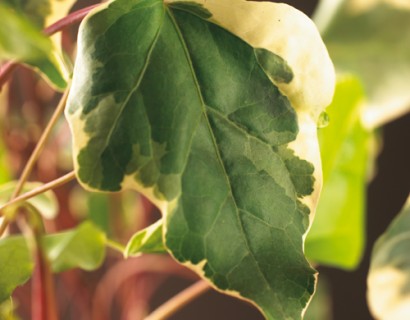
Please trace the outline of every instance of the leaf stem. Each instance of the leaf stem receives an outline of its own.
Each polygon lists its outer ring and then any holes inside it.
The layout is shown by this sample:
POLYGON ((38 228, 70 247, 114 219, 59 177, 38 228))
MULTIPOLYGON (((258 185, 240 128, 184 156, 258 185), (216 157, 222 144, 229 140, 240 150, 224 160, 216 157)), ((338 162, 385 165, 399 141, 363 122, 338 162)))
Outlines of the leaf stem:
POLYGON ((37 195, 45 192, 51 189, 54 189, 62 185, 67 183, 72 180, 76 179, 75 173, 76 172, 72 171, 61 177, 43 185, 28 192, 11 200, 2 206, 0 207, 0 211, 4 210, 6 207, 17 203, 31 198, 37 195))
POLYGON ((122 254, 124 254, 125 248, 123 245, 113 240, 107 238, 105 242, 106 246, 119 252, 122 254))
POLYGON ((51 35, 60 31, 61 31, 69 26, 70 26, 83 20, 88 13, 93 9, 101 5, 102 4, 96 4, 84 8, 74 12, 66 16, 43 30, 43 32, 47 35, 51 35))
POLYGON ((39 235, 35 235, 36 242, 34 251, 35 263, 35 267, 32 279, 32 320, 57 320, 57 313, 55 300, 54 283, 49 262, 44 252, 41 247, 41 239, 39 235))
MULTIPOLYGON (((58 119, 64 110, 67 99, 69 88, 67 88, 62 97, 59 103, 47 125, 42 135, 37 143, 35 148, 26 164, 20 177, 16 187, 11 197, 10 201, 14 200, 21 192, 29 176, 32 171, 33 167, 45 145, 46 141, 50 135, 52 130, 58 119)), ((10 221, 6 216, 0 226, 0 236, 4 233, 7 228, 10 221)), ((1 213, 3 206, 0 210, 0 217, 1 213)))
POLYGON ((34 165, 38 158, 40 154, 44 148, 46 141, 49 137, 53 128, 61 114, 63 113, 67 99, 69 88, 67 88, 62 97, 59 103, 47 125, 28 161, 23 170, 16 187, 12 195, 12 199, 16 198, 21 192, 24 185, 33 169, 34 165))
POLYGON ((207 282, 202 279, 178 294, 166 302, 147 316, 144 320, 165 320, 191 301, 207 291, 211 288, 207 282))

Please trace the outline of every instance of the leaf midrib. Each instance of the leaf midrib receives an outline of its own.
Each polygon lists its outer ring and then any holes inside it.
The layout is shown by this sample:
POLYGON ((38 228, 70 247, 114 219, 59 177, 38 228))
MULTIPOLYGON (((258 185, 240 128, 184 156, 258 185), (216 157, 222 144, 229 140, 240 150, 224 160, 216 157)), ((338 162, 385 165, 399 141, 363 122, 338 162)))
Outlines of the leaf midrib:
MULTIPOLYGON (((213 133, 209 118, 208 117, 206 107, 196 74, 196 73, 193 67, 192 60, 187 47, 186 42, 177 22, 173 14, 170 9, 166 7, 167 12, 181 41, 184 51, 187 60, 188 60, 191 72, 195 82, 197 91, 200 99, 202 103, 202 112, 207 124, 208 129, 210 133, 214 147, 215 152, 219 162, 223 170, 229 191, 236 209, 236 214, 246 246, 254 261, 257 266, 257 269, 261 275, 271 292, 273 292, 269 282, 266 276, 260 267, 254 253, 251 248, 247 237, 244 228, 242 219, 240 218, 239 209, 237 205, 236 200, 233 194, 232 185, 226 170, 226 167, 221 156, 221 152, 219 148, 215 137, 213 133)), ((176 7, 174 10, 178 10, 176 7)))

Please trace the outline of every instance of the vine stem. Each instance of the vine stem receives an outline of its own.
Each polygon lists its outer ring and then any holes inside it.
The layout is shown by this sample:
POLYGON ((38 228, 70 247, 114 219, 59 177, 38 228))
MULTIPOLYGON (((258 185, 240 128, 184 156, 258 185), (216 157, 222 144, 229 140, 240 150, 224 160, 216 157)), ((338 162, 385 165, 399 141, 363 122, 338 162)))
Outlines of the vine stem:
POLYGON ((76 23, 81 22, 90 11, 95 8, 101 5, 102 4, 95 4, 76 11, 72 13, 57 21, 53 24, 43 30, 43 33, 47 35, 52 35, 76 23))
POLYGON ((7 207, 14 204, 18 203, 18 202, 27 200, 35 196, 45 192, 49 190, 54 189, 62 185, 67 183, 72 180, 76 179, 75 171, 72 171, 61 177, 43 185, 28 192, 11 200, 2 206, 0 207, 0 211, 4 210, 7 207))
POLYGON ((67 99, 69 88, 67 88, 62 97, 59 103, 42 134, 37 144, 23 170, 16 187, 12 195, 12 199, 17 197, 21 193, 22 189, 30 174, 40 154, 44 148, 46 141, 49 137, 51 133, 53 128, 61 114, 63 113, 67 99))
MULTIPOLYGON (((86 15, 93 9, 102 4, 98 4, 89 6, 74 12, 57 21, 43 30, 43 34, 50 36, 56 33, 61 31, 70 26, 83 20, 86 15)), ((0 66, 0 90, 12 72, 18 65, 15 61, 10 61, 0 66)))
MULTIPOLYGON (((14 200, 21 192, 25 183, 27 180, 40 154, 44 148, 46 141, 49 137, 59 117, 63 113, 64 109, 67 99, 69 88, 67 88, 62 97, 59 103, 47 125, 40 138, 36 145, 36 146, 24 168, 22 174, 21 174, 16 187, 11 197, 10 201, 14 200)), ((0 236, 4 233, 7 228, 10 221, 5 217, 0 227, 0 236)), ((0 217, 1 213, 3 206, 0 210, 0 217)))
POLYGON ((35 236, 35 248, 34 250, 35 266, 34 272, 32 278, 32 320, 57 320, 57 312, 55 298, 54 284, 50 264, 41 246, 41 236, 37 234, 35 236))
MULTIPOLYGON (((172 275, 194 280, 199 279, 192 271, 182 266, 170 257, 165 255, 152 255, 148 254, 137 257, 121 261, 117 263, 111 268, 106 273, 99 282, 96 288, 92 304, 92 320, 108 320, 112 310, 112 305, 115 300, 115 296, 120 289, 125 283, 129 283, 131 280, 146 274, 172 275)), ((147 299, 151 292, 146 291, 147 299)), ((156 288, 149 287, 149 291, 156 288)))
POLYGON ((194 299, 207 291, 211 288, 207 282, 202 279, 178 294, 166 302, 147 316, 144 320, 164 320, 173 315, 177 311, 194 299))

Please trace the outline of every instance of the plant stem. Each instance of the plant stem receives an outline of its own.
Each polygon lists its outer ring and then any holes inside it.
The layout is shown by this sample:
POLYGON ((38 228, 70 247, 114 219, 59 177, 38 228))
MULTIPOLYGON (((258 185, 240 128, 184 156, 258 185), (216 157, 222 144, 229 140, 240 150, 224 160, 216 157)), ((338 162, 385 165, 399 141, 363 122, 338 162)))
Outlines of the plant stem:
POLYGON ((56 308, 54 287, 53 278, 49 262, 44 252, 41 247, 41 238, 39 235, 35 235, 35 248, 34 252, 35 262, 35 267, 32 279, 32 320, 57 320, 57 312, 56 308))
POLYGON ((84 8, 74 12, 66 16, 43 30, 43 32, 47 35, 51 35, 60 31, 76 23, 81 22, 88 13, 93 9, 101 5, 102 4, 96 4, 84 8))
POLYGON ((0 207, 0 211, 4 210, 6 207, 31 198, 37 195, 45 192, 51 189, 54 189, 62 185, 67 183, 72 180, 76 179, 75 173, 76 172, 72 171, 67 174, 61 177, 43 185, 15 198, 0 207))
POLYGON ((12 195, 12 199, 16 198, 21 192, 25 182, 26 182, 40 154, 44 148, 46 141, 50 135, 53 128, 57 121, 59 117, 63 112, 67 99, 69 88, 67 88, 62 97, 59 103, 47 125, 42 135, 37 143, 35 148, 23 170, 16 187, 12 195))
POLYGON ((107 247, 108 247, 116 251, 121 253, 122 255, 124 252, 125 248, 126 247, 121 244, 113 240, 107 238, 105 242, 107 247))
MULTIPOLYGON (((23 170, 16 187, 11 197, 10 201, 14 200, 21 192, 25 183, 33 169, 34 165, 38 158, 45 145, 46 141, 50 135, 52 130, 58 119, 64 110, 69 90, 69 88, 67 88, 62 97, 59 103, 47 125, 42 135, 37 143, 35 148, 30 157, 23 170)), ((7 228, 10 221, 5 217, 0 227, 0 236, 4 233, 7 228)), ((1 215, 1 210, 3 207, 0 210, 0 217, 1 215)))
POLYGON ((193 285, 189 287, 166 302, 147 316, 144 320, 164 320, 171 316, 177 311, 194 299, 207 291, 211 288, 207 282, 203 280, 200 280, 193 285))
POLYGON ((170 257, 166 255, 151 255, 147 254, 138 257, 120 261, 108 270, 97 284, 92 304, 92 311, 91 320, 108 320, 112 310, 111 309, 117 293, 124 284, 129 284, 132 280, 137 278, 144 274, 158 274, 164 276, 172 275, 182 277, 187 279, 196 280, 197 276, 190 270, 185 268, 170 257))

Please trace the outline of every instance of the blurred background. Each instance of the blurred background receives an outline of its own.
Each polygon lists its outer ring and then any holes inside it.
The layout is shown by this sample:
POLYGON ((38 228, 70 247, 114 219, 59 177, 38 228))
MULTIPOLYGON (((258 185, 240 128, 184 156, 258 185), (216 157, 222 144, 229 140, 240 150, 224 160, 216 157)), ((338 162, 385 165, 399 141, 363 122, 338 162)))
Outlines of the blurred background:
MULTIPOLYGON (((361 320, 372 319, 366 299, 366 284, 373 245, 402 207, 410 192, 410 76, 410 45, 403 44, 410 36, 410 11, 408 7, 392 5, 395 1, 328 0, 318 1, 293 0, 285 2, 313 17, 324 38, 339 75, 340 92, 332 106, 350 111, 349 105, 360 105, 356 118, 365 137, 359 143, 347 134, 341 138, 340 153, 364 154, 361 171, 354 173, 354 185, 346 187, 358 197, 341 197, 344 202, 339 218, 331 222, 321 218, 308 237, 307 253, 319 271, 319 289, 306 316, 307 320, 361 320), (343 225, 346 232, 340 241, 324 235, 321 222, 343 225), (386 25, 390 26, 397 39, 392 37, 386 25), (359 95, 358 102, 349 95, 359 95), (343 255, 343 262, 337 259, 343 255)), ((66 271, 55 277, 58 304, 61 319, 142 319, 144 315, 197 280, 196 276, 164 256, 147 256, 126 260, 117 252, 108 249, 106 260, 101 268, 92 272, 77 270, 66 271)), ((0 97, 0 127, 1 131, 0 150, 0 183, 19 175, 61 96, 28 68, 18 66, 7 84, 3 86, 0 97)), ((118 242, 125 243, 135 232, 157 220, 161 213, 146 200, 133 192, 109 195, 87 193, 73 182, 55 191, 61 208, 58 217, 46 224, 47 232, 54 232, 71 228, 87 217, 118 242)), ((251 305, 209 290, 170 319, 259 320, 264 318, 251 305)), ((32 180, 52 181, 71 169, 70 136, 66 122, 61 119, 34 170, 32 180)), ((15 291, 14 300, 18 317, 22 319, 30 319, 30 282, 15 291)), ((69 62, 75 55, 75 42, 78 24, 62 33, 61 40, 69 62)), ((339 190, 334 194, 328 193, 317 215, 341 211, 337 201, 331 206, 339 190)), ((98 2, 85 0, 61 3, 61 12, 77 10, 98 2)), ((330 122, 328 128, 318 129, 324 149, 333 142, 326 141, 325 132, 331 132, 332 124, 337 122, 336 112, 329 107, 330 122)), ((345 163, 344 155, 340 155, 337 161, 345 163)), ((329 177, 329 185, 334 181, 329 177)), ((12 226, 11 232, 18 230, 12 226)))

